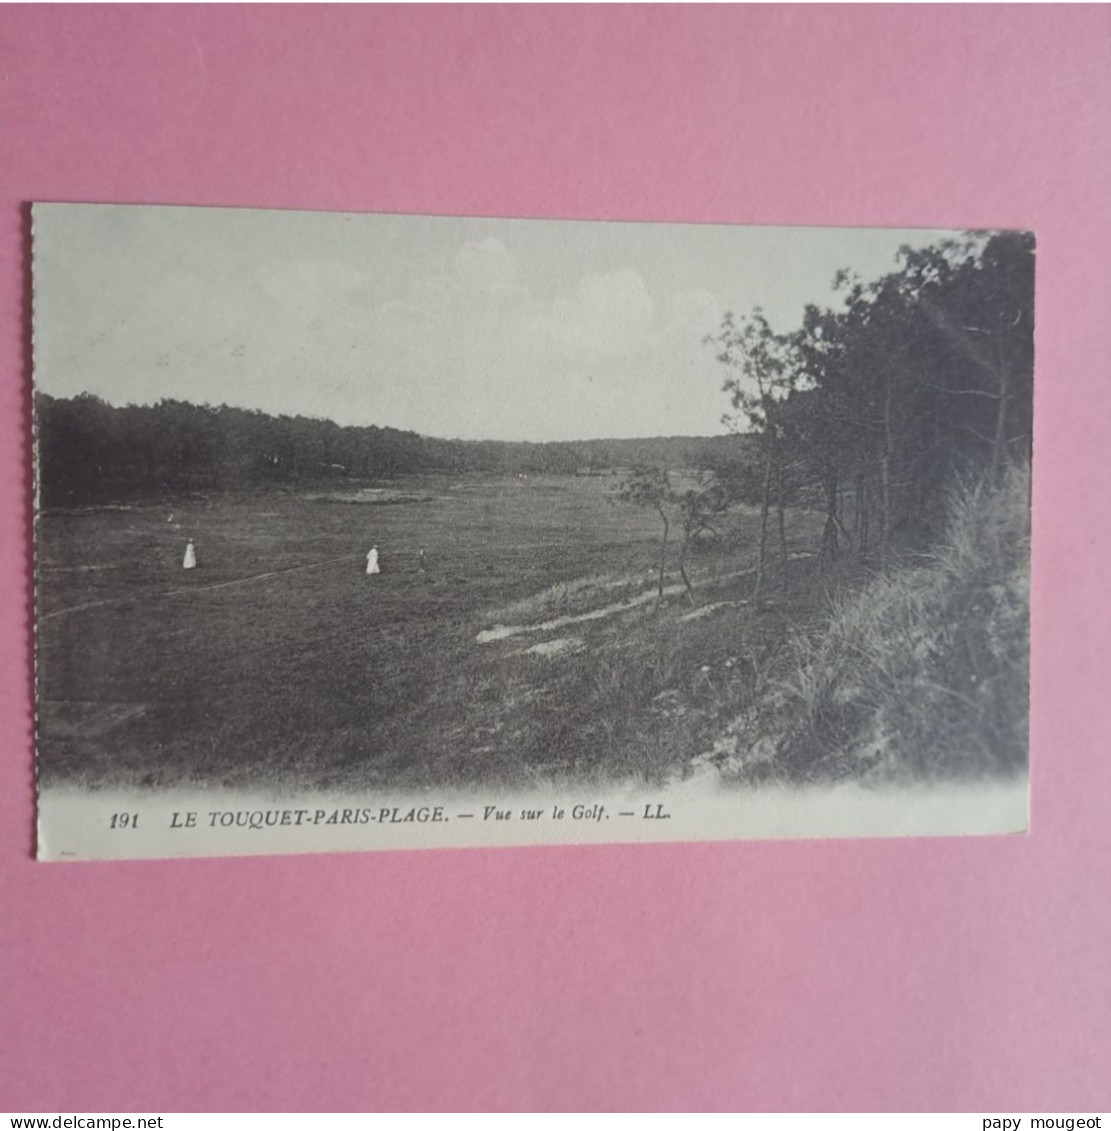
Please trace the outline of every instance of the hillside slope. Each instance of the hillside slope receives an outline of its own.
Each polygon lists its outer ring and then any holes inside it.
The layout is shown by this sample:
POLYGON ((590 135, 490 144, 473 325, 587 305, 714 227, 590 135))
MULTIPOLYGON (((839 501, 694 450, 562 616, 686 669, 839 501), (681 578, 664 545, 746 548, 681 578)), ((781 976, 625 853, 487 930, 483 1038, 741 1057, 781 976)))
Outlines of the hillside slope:
POLYGON ((932 552, 888 569, 865 586, 833 598, 823 624, 792 642, 759 694, 716 743, 712 757, 727 778, 738 780, 963 779, 1025 773, 1028 745, 1029 579, 1029 469, 1013 467, 998 487, 971 483, 952 493, 947 535, 932 552))

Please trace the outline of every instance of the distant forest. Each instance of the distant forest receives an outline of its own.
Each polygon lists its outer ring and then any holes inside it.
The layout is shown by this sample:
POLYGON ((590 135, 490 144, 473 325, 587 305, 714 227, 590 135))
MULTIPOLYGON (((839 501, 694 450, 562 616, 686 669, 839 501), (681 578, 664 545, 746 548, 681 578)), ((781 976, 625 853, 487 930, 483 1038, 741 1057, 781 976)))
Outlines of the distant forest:
POLYGON ((824 552, 832 557, 846 543, 862 552, 899 540, 928 538, 944 519, 946 492, 956 477, 999 479, 1009 464, 1028 460, 1032 437, 1034 240, 1028 232, 977 233, 920 250, 902 249, 898 269, 875 281, 860 281, 843 272, 834 283, 842 299, 839 310, 808 307, 798 329, 776 331, 758 308, 737 318, 729 314, 707 342, 723 365, 723 387, 733 407, 731 435, 538 443, 436 439, 387 427, 344 427, 330 421, 165 400, 155 405, 114 407, 88 393, 69 399, 35 396, 42 505, 51 508, 153 499, 182 493, 317 484, 428 473, 577 473, 624 467, 640 474, 636 497, 657 507, 684 507, 693 523, 701 513, 739 499, 761 504, 761 565, 765 558, 771 515, 800 502, 825 512, 824 552), (702 495, 677 494, 666 473, 695 467, 712 475, 702 495))
POLYGON ((257 488, 276 485, 303 486, 431 473, 569 474, 645 464, 673 467, 714 467, 737 459, 745 439, 735 436, 597 440, 546 443, 445 440, 382 426, 342 426, 327 420, 297 416, 279 416, 227 406, 213 407, 166 399, 155 405, 116 407, 88 393, 67 399, 38 394, 35 399, 42 506, 63 507, 152 500, 188 493, 257 488))

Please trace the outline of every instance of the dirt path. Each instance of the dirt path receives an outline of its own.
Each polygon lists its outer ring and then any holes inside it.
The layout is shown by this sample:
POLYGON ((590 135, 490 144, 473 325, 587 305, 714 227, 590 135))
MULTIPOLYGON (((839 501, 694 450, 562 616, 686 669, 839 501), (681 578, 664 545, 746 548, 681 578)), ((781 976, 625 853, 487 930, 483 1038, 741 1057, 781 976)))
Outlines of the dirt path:
MULTIPOLYGON (((475 638, 477 643, 484 644, 506 639, 525 633, 553 631, 572 625, 601 619, 631 610, 657 599, 659 595, 659 588, 651 588, 626 601, 612 604, 580 614, 569 614, 536 624, 507 626, 498 624, 489 629, 480 631, 475 638)), ((697 589, 706 588, 708 584, 717 584, 755 572, 749 568, 720 576, 692 585, 697 589)), ((664 587, 663 596, 676 596, 685 592, 685 585, 678 583, 664 587)), ((707 607, 696 615, 703 615, 727 603, 707 607)))

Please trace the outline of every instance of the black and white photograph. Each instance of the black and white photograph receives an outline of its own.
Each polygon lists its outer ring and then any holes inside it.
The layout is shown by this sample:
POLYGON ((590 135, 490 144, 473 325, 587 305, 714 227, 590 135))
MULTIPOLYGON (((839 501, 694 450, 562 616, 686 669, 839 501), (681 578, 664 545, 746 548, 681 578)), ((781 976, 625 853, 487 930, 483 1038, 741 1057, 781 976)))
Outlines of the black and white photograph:
POLYGON ((33 207, 33 427, 35 458, 36 720, 41 860, 576 843, 1023 832, 1027 826, 1030 513, 1034 348, 1034 236, 1028 232, 757 227, 39 203, 33 207))

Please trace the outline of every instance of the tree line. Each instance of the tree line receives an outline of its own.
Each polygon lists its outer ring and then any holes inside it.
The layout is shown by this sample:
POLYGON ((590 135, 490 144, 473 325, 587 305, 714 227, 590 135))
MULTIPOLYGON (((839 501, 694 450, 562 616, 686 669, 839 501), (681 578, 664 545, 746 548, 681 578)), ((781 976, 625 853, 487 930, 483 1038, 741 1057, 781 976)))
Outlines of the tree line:
POLYGON ((645 462, 682 466, 714 466, 734 456, 736 444, 730 437, 673 437, 541 443, 439 439, 384 426, 341 426, 329 420, 167 400, 151 405, 114 406, 87 392, 68 399, 39 394, 35 398, 41 501, 45 507, 66 507, 158 499, 189 493, 262 488, 278 485, 294 487, 432 473, 568 474, 593 472, 645 462))
POLYGON ((625 486, 626 499, 655 508, 663 517, 666 542, 668 508, 682 523, 684 553, 692 536, 733 501, 744 500, 761 507, 756 594, 762 588, 776 538, 786 575, 785 509, 802 503, 824 514, 820 554, 827 561, 846 551, 882 561, 895 548, 927 544, 944 526, 947 490, 960 479, 998 481, 1010 464, 1030 458, 1033 394, 1034 237, 1027 232, 979 233, 919 250, 902 249, 896 270, 871 282, 840 273, 834 284, 844 301, 838 310, 808 306, 799 328, 785 332, 774 330, 760 307, 741 317, 726 315, 717 333, 707 338, 727 372, 723 383, 732 409, 726 420, 750 439, 748 457, 680 489, 660 465, 642 465, 625 486))
POLYGON ((630 497, 643 504, 670 507, 690 539, 735 500, 761 506, 759 580, 762 584, 776 525, 785 557, 784 511, 793 504, 819 508, 825 517, 820 553, 831 558, 846 550, 882 558, 895 544, 926 540, 943 522, 945 492, 955 474, 999 476, 1012 459, 1029 455, 1032 417, 1034 240, 1028 233, 977 234, 900 254, 897 270, 870 282, 841 274, 835 284, 843 301, 837 309, 809 306, 796 330, 775 330, 759 308, 739 318, 729 314, 708 341, 725 368, 732 435, 538 443, 441 439, 384 426, 343 426, 328 420, 169 400, 152 405, 114 406, 88 393, 65 399, 38 393, 35 399, 41 502, 46 507, 137 501, 194 492, 306 485, 427 473, 568 474, 640 467, 630 497), (678 490, 664 469, 703 469, 707 474, 678 490))

